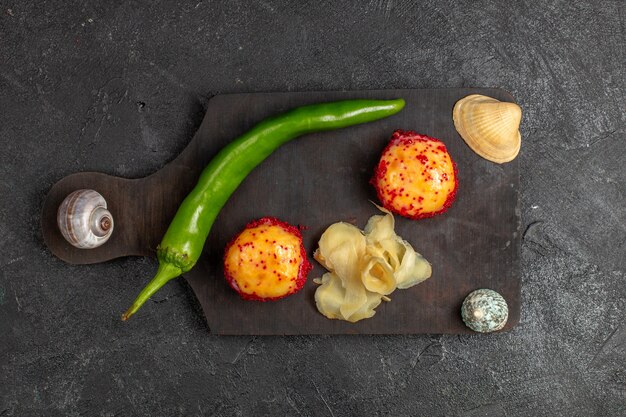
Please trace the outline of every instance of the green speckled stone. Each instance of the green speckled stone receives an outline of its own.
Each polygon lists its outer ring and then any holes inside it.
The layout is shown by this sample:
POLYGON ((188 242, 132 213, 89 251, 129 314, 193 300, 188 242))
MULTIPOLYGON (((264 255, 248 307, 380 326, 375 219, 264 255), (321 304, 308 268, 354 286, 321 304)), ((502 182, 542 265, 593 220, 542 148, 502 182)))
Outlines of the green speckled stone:
POLYGON ((502 329, 506 324, 508 317, 508 307, 504 298, 498 292, 488 289, 477 289, 469 294, 463 302, 461 310, 462 319, 469 328, 475 331, 485 333, 496 331, 502 329))

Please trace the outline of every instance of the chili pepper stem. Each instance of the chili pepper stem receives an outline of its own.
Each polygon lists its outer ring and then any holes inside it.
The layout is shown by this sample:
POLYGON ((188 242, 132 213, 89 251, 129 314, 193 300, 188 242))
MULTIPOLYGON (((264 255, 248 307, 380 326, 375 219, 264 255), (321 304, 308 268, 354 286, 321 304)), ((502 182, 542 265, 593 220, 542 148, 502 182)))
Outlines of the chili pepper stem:
POLYGON ((157 272, 153 279, 147 284, 137 297, 130 308, 122 315, 122 320, 126 321, 155 293, 170 280, 179 276, 182 274, 181 269, 169 263, 164 262, 160 262, 157 272))

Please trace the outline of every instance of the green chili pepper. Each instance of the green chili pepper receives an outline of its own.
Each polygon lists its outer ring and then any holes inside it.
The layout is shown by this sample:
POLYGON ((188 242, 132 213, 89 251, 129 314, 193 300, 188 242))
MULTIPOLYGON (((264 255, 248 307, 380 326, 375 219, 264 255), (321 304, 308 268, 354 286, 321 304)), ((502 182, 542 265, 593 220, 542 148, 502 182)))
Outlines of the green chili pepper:
POLYGON ((350 100, 303 106, 263 121, 222 149, 203 171, 196 186, 183 201, 157 249, 159 265, 156 275, 144 288, 129 309, 123 314, 122 319, 127 320, 157 291, 170 280, 179 276, 193 267, 201 255, 204 244, 216 217, 231 195, 250 172, 281 145, 301 135, 313 132, 337 129, 373 121, 393 115, 401 110, 405 103, 401 98, 394 100, 350 100))

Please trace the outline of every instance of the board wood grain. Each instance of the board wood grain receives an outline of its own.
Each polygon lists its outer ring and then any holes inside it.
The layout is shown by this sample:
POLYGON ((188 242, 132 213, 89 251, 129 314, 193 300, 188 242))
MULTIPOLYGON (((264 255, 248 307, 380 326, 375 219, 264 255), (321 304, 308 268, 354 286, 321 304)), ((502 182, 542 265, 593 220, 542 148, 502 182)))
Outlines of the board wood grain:
MULTIPOLYGON (((357 98, 388 99, 402 97, 408 103, 403 111, 385 120, 335 131, 307 135, 283 146, 252 172, 230 199, 217 218, 198 264, 185 277, 201 303, 211 333, 240 335, 470 333, 460 319, 460 306, 465 296, 476 288, 491 288, 501 293, 509 303, 510 313, 506 331, 518 323, 520 306, 520 249, 519 166, 517 160, 501 165, 489 162, 472 153, 455 131, 451 115, 454 102, 469 94, 485 94, 504 101, 515 101, 507 91, 490 88, 465 88, 461 89, 427 89, 237 94, 215 96, 209 101, 206 114, 197 132, 187 147, 176 159, 145 179, 126 179, 93 172, 76 173, 62 179, 52 187, 44 202, 41 221, 45 243, 55 255, 69 263, 84 264, 103 262, 120 256, 154 256, 158 244, 182 199, 192 189, 201 170, 222 147, 264 118, 303 104, 357 98), (373 318, 355 324, 325 319, 315 308, 313 278, 325 272, 317 263, 302 291, 278 302, 266 303, 243 301, 228 286, 223 278, 221 261, 225 244, 251 220, 265 216, 274 216, 295 225, 305 226, 304 243, 310 257, 323 230, 336 221, 347 221, 362 228, 371 215, 377 214, 375 192, 368 182, 379 156, 395 129, 412 130, 444 140, 459 169, 459 188, 456 202, 446 214, 430 219, 414 221, 396 216, 396 230, 432 263, 433 276, 414 288, 393 292, 391 302, 382 304, 373 318), (64 240, 56 225, 56 209, 68 193, 81 188, 95 189, 104 196, 115 219, 115 230, 110 240, 99 248, 88 250, 75 249, 64 240)), ((146 282, 152 277, 146 272, 146 282)), ((140 320, 140 312, 133 320, 140 320)))

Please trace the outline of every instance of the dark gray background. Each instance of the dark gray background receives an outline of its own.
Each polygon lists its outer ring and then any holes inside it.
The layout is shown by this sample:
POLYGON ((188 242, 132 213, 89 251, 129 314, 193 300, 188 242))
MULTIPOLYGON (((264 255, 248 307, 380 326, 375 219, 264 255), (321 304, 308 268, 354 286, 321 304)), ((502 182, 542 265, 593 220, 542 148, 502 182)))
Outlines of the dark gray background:
POLYGON ((232 415, 349 416, 626 416, 626 272, 625 9, 623 1, 475 2, 384 0, 341 2, 234 1, 177 3, 168 1, 38 2, 30 0, 0 3, 0 416, 69 415, 113 416, 232 415), (229 92, 500 86, 513 94, 523 108, 521 171, 523 246, 522 318, 510 333, 486 336, 326 337, 217 337, 208 335, 198 304, 183 279, 169 284, 127 324, 118 317, 157 267, 155 259, 122 259, 95 266, 70 266, 55 258, 43 245, 38 221, 43 198, 53 183, 70 173, 93 170, 126 177, 142 177, 159 169, 183 149, 202 119, 209 96, 229 92))

